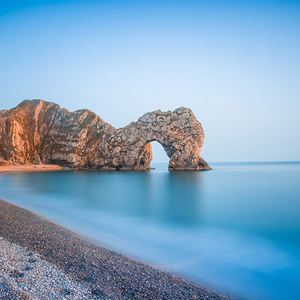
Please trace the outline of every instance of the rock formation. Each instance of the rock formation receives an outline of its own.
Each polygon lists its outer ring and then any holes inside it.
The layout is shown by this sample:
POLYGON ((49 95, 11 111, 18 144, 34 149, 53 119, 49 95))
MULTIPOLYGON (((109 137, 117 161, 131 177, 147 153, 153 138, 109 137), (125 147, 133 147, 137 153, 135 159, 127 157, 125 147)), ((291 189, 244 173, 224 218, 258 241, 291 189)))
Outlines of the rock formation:
POLYGON ((162 145, 170 159, 169 164, 169 170, 210 170, 209 166, 200 156, 204 138, 204 131, 191 110, 181 107, 173 111, 163 112, 159 110, 147 113, 139 118, 137 122, 132 122, 124 128, 116 129, 91 111, 86 109, 70 112, 56 104, 40 100, 25 100, 13 109, 0 111, 0 157, 12 164, 55 164, 76 169, 90 169, 141 170, 149 169, 152 158, 151 141, 157 141, 162 145))

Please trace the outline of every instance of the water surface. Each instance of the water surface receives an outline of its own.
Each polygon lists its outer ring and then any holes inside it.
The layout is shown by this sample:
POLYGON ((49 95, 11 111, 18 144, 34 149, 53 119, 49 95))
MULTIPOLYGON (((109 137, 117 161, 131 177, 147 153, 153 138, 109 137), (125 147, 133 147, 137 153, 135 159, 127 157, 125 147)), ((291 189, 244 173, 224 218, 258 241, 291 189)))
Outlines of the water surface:
POLYGON ((254 299, 300 299, 300 162, 288 163, 211 163, 213 171, 195 172, 191 171, 167 172, 167 164, 156 164, 156 169, 149 171, 72 171, 7 174, 0 176, 0 198, 36 212, 59 224, 85 235, 105 246, 131 256, 147 261, 160 267, 192 278, 203 283, 254 299))

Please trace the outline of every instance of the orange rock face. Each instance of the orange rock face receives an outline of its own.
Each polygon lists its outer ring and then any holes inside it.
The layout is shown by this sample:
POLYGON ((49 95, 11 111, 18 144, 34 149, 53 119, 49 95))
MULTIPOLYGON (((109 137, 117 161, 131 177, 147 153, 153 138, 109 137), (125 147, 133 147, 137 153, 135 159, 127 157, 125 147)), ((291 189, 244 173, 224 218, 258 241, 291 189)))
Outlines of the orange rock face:
POLYGON ((151 141, 157 141, 162 145, 170 159, 169 164, 169 170, 210 170, 209 165, 199 156, 204 140, 204 131, 191 110, 181 107, 173 111, 163 112, 159 110, 144 114, 137 122, 133 122, 123 128, 116 129, 89 110, 81 110, 70 112, 56 104, 40 100, 25 100, 13 109, 0 111, 0 158, 12 164, 54 164, 75 169, 115 169, 120 170, 125 169, 138 170, 149 169, 152 158, 151 141))

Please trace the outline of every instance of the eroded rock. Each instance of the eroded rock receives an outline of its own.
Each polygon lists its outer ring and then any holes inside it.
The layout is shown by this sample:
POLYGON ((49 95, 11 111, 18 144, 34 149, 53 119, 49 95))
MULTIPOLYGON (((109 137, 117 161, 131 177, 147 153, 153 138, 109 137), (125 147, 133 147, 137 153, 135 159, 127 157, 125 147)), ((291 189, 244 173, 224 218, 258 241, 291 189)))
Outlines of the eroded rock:
POLYGON ((56 104, 40 100, 25 100, 16 107, 10 110, 0 111, 0 155, 7 161, 14 164, 56 164, 76 169, 113 169, 120 170, 124 169, 139 170, 149 169, 152 158, 151 141, 157 141, 162 145, 169 158, 169 170, 210 170, 209 165, 200 156, 205 136, 202 127, 190 109, 181 107, 173 111, 163 112, 159 110, 147 113, 140 117, 137 122, 132 122, 124 128, 116 129, 89 110, 81 110, 70 112, 56 104))

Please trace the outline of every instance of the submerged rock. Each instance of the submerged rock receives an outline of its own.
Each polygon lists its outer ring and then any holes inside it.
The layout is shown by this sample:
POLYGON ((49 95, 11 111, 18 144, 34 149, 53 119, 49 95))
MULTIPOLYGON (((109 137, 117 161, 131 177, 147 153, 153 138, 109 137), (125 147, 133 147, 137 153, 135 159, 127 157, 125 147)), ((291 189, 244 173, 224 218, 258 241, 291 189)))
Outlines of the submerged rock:
POLYGON ((70 112, 54 103, 38 100, 25 100, 16 107, 10 110, 0 111, 0 156, 11 164, 55 164, 76 169, 86 169, 145 170, 150 169, 150 163, 152 159, 152 148, 150 142, 155 141, 160 142, 170 159, 169 164, 169 170, 210 170, 209 165, 201 158, 200 154, 203 144, 205 135, 202 127, 190 109, 181 107, 173 111, 163 112, 159 110, 147 113, 140 117, 137 122, 132 122, 124 128, 116 129, 91 111, 86 109, 70 112))

